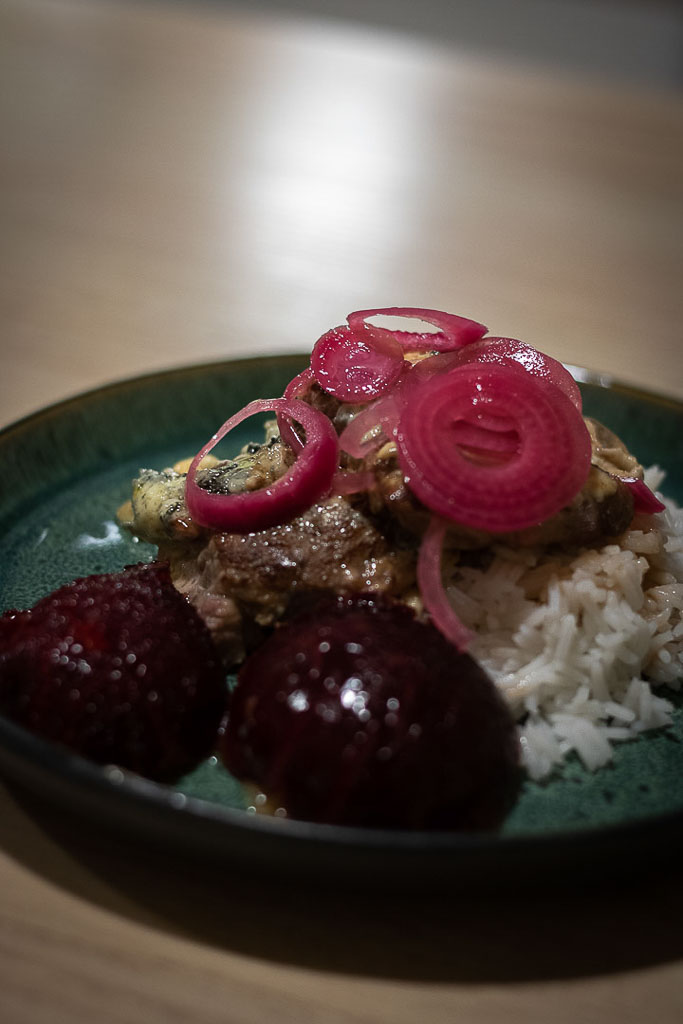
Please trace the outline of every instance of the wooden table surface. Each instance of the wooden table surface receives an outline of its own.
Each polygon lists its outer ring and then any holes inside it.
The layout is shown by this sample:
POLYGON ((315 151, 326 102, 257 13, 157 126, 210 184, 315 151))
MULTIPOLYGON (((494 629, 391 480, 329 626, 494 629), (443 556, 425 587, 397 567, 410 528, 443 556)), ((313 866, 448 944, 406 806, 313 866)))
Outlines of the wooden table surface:
MULTIPOLYGON (((681 398, 683 103, 681 96, 649 92, 491 62, 398 36, 309 21, 240 14, 215 6, 73 0, 0 2, 2 330, 0 420, 5 423, 80 390, 152 369, 240 354, 303 350, 351 309, 394 304, 440 307, 481 319, 496 333, 523 338, 569 363, 583 365, 681 398)), ((0 1019, 9 1024, 126 1024, 134 1022, 453 1022, 674 1022, 683 1014, 683 898, 678 880, 661 871, 621 887, 607 879, 583 894, 532 891, 419 898, 331 893, 279 879, 247 879, 124 848, 4 786, 0 791, 0 1019)))

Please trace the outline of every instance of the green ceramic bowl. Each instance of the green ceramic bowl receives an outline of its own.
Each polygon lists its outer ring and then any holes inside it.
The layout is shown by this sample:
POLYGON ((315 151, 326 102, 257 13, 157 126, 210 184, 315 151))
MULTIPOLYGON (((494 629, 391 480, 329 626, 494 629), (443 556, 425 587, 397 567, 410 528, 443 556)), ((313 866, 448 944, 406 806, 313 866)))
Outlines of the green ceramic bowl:
MULTIPOLYGON (((153 841, 201 856, 227 857, 272 870, 325 874, 337 871, 375 883, 458 884, 480 877, 503 879, 589 875, 600 858, 634 869, 651 859, 673 854, 683 846, 683 707, 674 693, 677 708, 672 728, 617 746, 613 764, 591 775, 572 759, 546 784, 527 783, 518 803, 497 836, 390 832, 313 825, 250 815, 241 786, 212 758, 172 787, 157 785, 115 768, 99 767, 42 741, 0 717, 0 765, 8 776, 74 812, 153 841)), ((142 466, 161 468, 195 452, 225 419, 252 398, 281 394, 285 384, 305 363, 302 355, 195 366, 117 383, 51 407, 9 427, 0 434, 0 608, 29 606, 44 594, 79 575, 113 570, 153 556, 153 549, 119 531, 114 510, 129 497, 131 479, 142 466)), ((667 470, 666 492, 683 501, 683 404, 627 388, 579 370, 586 411, 614 429, 645 464, 658 463, 667 470)), ((235 449, 256 434, 248 422, 230 436, 235 449)))

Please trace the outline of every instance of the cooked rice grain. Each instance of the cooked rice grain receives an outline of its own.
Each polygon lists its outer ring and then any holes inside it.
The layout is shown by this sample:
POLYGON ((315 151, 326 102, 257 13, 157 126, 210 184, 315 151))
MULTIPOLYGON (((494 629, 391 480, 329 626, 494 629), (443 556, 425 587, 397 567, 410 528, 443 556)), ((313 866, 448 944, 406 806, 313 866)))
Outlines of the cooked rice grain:
MULTIPOLYGON (((662 496, 667 510, 657 516, 636 518, 619 543, 558 556, 498 547, 487 570, 457 566, 448 592, 459 615, 477 633, 470 652, 488 669, 518 718, 523 761, 532 779, 544 778, 573 750, 591 771, 611 760, 612 744, 671 723, 672 703, 652 690, 663 684, 679 690, 683 676, 683 512, 662 496)), ((664 475, 654 466, 645 476, 650 488, 658 488, 664 475)))

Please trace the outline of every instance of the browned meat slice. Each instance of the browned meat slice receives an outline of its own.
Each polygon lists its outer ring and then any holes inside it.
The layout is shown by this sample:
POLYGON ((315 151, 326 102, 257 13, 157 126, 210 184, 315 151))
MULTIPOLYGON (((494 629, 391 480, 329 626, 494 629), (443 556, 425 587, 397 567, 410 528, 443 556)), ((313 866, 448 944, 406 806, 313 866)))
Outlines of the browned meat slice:
POLYGON ((161 545, 159 554, 170 561, 174 584, 188 596, 209 626, 227 661, 237 661, 243 658, 251 633, 272 625, 283 615, 293 595, 322 590, 338 592, 404 594, 415 582, 415 551, 396 550, 370 520, 343 498, 332 498, 286 524, 247 535, 220 533, 212 534, 204 546, 161 545))
MULTIPOLYGON (((630 491, 619 477, 643 477, 642 467, 615 435, 596 421, 585 419, 592 441, 592 466, 586 483, 575 499, 555 516, 541 524, 518 532, 495 535, 455 524, 449 530, 448 543, 451 548, 472 549, 488 546, 494 541, 501 541, 516 546, 528 546, 561 544, 567 546, 588 546, 618 536, 628 527, 633 517, 633 499, 630 491)), ((376 514, 385 509, 405 529, 418 536, 423 533, 429 521, 429 512, 419 503, 406 486, 398 462, 396 446, 388 442, 375 455, 371 464, 377 480, 377 487, 370 497, 370 510, 376 514)))
MULTIPOLYGON (((359 499, 333 498, 315 506, 289 523, 247 535, 208 532, 190 520, 184 500, 184 465, 159 472, 144 470, 134 484, 132 500, 121 519, 138 537, 159 545, 159 557, 170 562, 174 584, 194 603, 229 663, 240 661, 249 647, 285 613, 293 595, 321 591, 360 593, 381 592, 412 601, 416 597, 415 570, 420 537, 429 520, 429 513, 407 490, 398 463, 395 445, 390 442, 368 460, 378 487, 359 499)), ((585 486, 573 502, 548 522, 515 534, 493 535, 453 525, 449 531, 448 546, 455 556, 461 550, 486 548, 493 540, 519 545, 589 545, 620 534, 630 523, 634 509, 630 492, 618 477, 643 475, 641 468, 616 437, 598 423, 587 421, 593 444, 593 465, 585 486)), ((279 438, 274 422, 268 429, 265 445, 250 445, 229 461, 207 463, 201 472, 202 484, 211 490, 233 493, 262 487, 279 477, 294 456, 279 438)), ((356 409, 341 405, 314 385, 306 397, 325 411, 340 431, 356 409)))
POLYGON ((598 421, 587 417, 583 417, 592 441, 592 463, 599 468, 617 477, 643 479, 643 469, 637 460, 628 450, 622 441, 610 430, 598 421))

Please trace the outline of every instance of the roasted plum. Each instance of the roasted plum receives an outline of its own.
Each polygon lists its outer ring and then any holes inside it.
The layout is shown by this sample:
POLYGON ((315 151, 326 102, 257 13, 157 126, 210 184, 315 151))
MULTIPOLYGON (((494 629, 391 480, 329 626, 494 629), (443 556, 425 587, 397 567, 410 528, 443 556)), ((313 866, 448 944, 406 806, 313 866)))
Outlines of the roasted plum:
POLYGON ((26 728, 97 762, 117 764, 151 778, 168 780, 191 769, 214 748, 226 701, 226 679, 208 630, 191 605, 175 590, 165 565, 140 565, 121 572, 83 578, 65 586, 39 601, 32 610, 8 612, 0 618, 0 712, 26 728))
POLYGON ((516 730, 508 709, 483 669, 470 657, 455 650, 432 625, 418 620, 409 608, 380 597, 348 596, 321 599, 283 623, 243 665, 233 694, 228 722, 220 747, 225 764, 237 777, 255 784, 293 818, 328 823, 386 828, 482 830, 496 828, 515 799, 520 779, 516 730))

